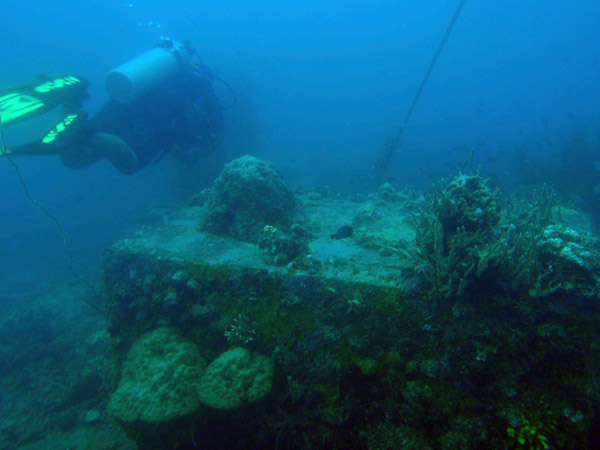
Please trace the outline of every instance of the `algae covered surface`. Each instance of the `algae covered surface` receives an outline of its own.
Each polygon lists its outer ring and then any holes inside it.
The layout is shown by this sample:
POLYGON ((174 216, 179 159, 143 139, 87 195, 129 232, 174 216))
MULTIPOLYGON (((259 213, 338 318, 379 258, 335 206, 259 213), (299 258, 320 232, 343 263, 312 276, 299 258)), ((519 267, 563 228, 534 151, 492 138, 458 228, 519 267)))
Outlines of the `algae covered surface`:
MULTIPOLYGON (((281 184, 275 168, 247 159, 224 169, 238 172, 221 176, 243 186, 237 190, 218 182, 195 198, 160 227, 146 227, 129 238, 116 243, 106 252, 105 267, 109 324, 117 384, 124 382, 124 369, 132 370, 131 350, 157 330, 172 329, 196 357, 185 359, 206 361, 186 383, 195 384, 197 397, 185 400, 187 406, 160 421, 128 420, 114 415, 129 437, 145 448, 192 448, 200 443, 208 448, 341 448, 377 449, 584 448, 597 427, 598 387, 598 295, 599 244, 583 214, 563 209, 554 193, 547 188, 507 197, 477 174, 461 174, 437 184, 428 194, 411 189, 397 191, 388 183, 369 195, 346 195, 321 187, 278 193, 281 184), (254 200, 243 195, 263 195, 254 208, 270 208, 270 199, 279 206, 270 212, 259 212, 249 225, 247 204, 254 200), (231 189, 226 212, 213 200, 224 196, 218 189, 231 189), (342 226, 352 227, 353 233, 341 239, 330 238, 342 226), (290 199, 284 211, 280 198, 290 199), (243 214, 235 215, 241 201, 243 214)), ((164 389, 137 390, 132 390, 146 402, 173 401, 156 395, 164 389)), ((140 369, 162 363, 159 354, 138 361, 140 369)), ((171 384, 167 369, 154 382, 171 384)), ((164 355, 163 366, 177 359, 164 355)))

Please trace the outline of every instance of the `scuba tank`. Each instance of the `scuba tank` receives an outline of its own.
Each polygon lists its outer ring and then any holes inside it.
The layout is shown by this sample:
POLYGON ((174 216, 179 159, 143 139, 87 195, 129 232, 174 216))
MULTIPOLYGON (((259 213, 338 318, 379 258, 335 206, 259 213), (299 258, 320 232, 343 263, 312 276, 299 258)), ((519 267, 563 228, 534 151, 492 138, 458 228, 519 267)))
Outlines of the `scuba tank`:
POLYGON ((129 104, 145 93, 178 73, 183 65, 189 63, 193 52, 187 45, 168 39, 163 39, 160 43, 150 50, 110 71, 105 78, 105 88, 111 99, 115 100, 123 104, 129 104))

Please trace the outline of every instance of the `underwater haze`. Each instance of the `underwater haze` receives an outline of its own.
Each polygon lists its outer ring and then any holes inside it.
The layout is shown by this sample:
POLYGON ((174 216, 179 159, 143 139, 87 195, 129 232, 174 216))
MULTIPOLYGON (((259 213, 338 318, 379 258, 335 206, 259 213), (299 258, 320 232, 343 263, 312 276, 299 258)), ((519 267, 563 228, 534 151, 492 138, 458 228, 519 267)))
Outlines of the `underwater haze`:
MULTIPOLYGON (((89 96, 82 106, 92 117, 110 99, 103 85, 107 72, 147 51, 164 38, 189 42, 216 76, 215 90, 224 108, 225 127, 220 148, 189 168, 166 156, 134 174, 124 176, 105 160, 77 170, 65 167, 57 156, 0 156, 2 186, 0 249, 0 312, 5 327, 28 323, 25 332, 0 331, 0 341, 15 334, 14 349, 33 334, 41 341, 56 341, 57 333, 73 327, 71 340, 86 339, 86 327, 103 333, 103 318, 90 319, 89 302, 98 302, 88 287, 102 291, 104 251, 114 242, 130 237, 143 226, 168 225, 169 215, 213 183, 227 163, 246 154, 274 163, 287 183, 300 191, 326 185, 341 194, 365 198, 386 181, 399 191, 410 186, 428 193, 434 184, 462 173, 479 174, 507 196, 516 190, 550 186, 563 204, 586 215, 590 232, 596 232, 600 217, 600 13, 599 0, 534 0, 466 1, 440 53, 434 58, 461 0, 408 1, 340 0, 265 2, 260 1, 98 0, 50 2, 39 0, 3 1, 0 7, 0 60, 0 90, 35 82, 41 76, 57 77, 72 73, 89 80, 89 96), (389 139, 403 129, 399 143, 380 176, 374 172, 389 139), (47 311, 52 311, 53 327, 41 326, 47 311)), ((17 407, 18 391, 0 392, 0 415, 12 413, 11 422, 0 420, 0 433, 8 437, 0 445, 35 445, 44 434, 23 435, 29 406, 17 407)), ((14 127, 1 127, 4 143, 8 148, 39 137, 49 130, 48 122, 32 120, 14 127)), ((86 373, 81 391, 108 391, 106 384, 86 373)), ((0 352, 0 378, 12 368, 7 352, 0 352)), ((126 439, 115 431, 113 448, 127 448, 126 439)), ((29 372, 21 387, 27 390, 38 382, 29 372)), ((62 404, 40 406, 40 411, 55 411, 62 404)), ((73 429, 67 419, 56 428, 73 429)), ((47 355, 61 354, 58 347, 47 355)), ((90 343, 86 351, 98 350, 90 343)), ((35 347, 42 356, 47 350, 35 347)))
MULTIPOLYGON (((226 118, 229 135, 242 135, 231 147, 222 149, 222 162, 247 152, 276 163, 292 184, 329 184, 341 190, 368 190, 370 173, 387 137, 396 134, 458 3, 454 1, 415 2, 238 2, 68 1, 52 4, 27 0, 2 4, 1 51, 5 69, 0 76, 3 87, 31 82, 40 74, 77 73, 89 79, 91 97, 83 106, 93 114, 108 99, 103 87, 104 76, 111 69, 149 49, 163 36, 190 40, 206 64, 235 89, 238 101, 226 118)), ((423 92, 386 174, 398 187, 410 184, 427 187, 439 177, 454 174, 470 157, 464 148, 476 148, 474 164, 510 183, 513 154, 527 150, 527 160, 540 167, 557 158, 576 130, 585 132, 597 147, 600 114, 600 58, 596 44, 600 41, 600 11, 592 0, 573 3, 554 1, 467 2, 423 92)), ((87 263, 97 264, 102 247, 128 229, 136 215, 153 203, 169 203, 178 167, 165 160, 132 177, 121 176, 104 163, 76 171, 63 168, 55 157, 16 158, 31 194, 58 217, 72 240, 75 262, 84 273, 94 272, 87 263)), ((62 241, 53 224, 28 203, 9 163, 0 168, 4 180, 2 273, 20 270, 54 271, 65 265, 62 241)), ((222 88, 224 104, 230 102, 229 92, 222 88)))

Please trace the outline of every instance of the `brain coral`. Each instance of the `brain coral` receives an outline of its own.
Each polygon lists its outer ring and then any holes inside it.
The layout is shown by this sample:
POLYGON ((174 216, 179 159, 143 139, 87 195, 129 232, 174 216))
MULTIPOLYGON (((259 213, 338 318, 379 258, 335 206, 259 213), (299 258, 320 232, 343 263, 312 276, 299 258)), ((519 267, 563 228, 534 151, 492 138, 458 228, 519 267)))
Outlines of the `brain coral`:
POLYGON ((288 230, 297 218, 299 213, 299 204, 291 189, 286 183, 274 164, 263 161, 252 156, 243 156, 227 164, 221 174, 210 189, 210 194, 208 213, 203 228, 214 233, 232 236, 238 239, 256 242, 266 224, 288 230))
POLYGON ((122 369, 121 380, 108 405, 108 411, 114 417, 124 422, 141 421, 156 423, 165 421, 192 413, 200 407, 195 387, 206 365, 197 348, 193 343, 184 340, 175 328, 161 327, 143 336, 130 349, 122 369))
POLYGON ((198 395, 201 403, 212 408, 225 410, 238 408, 261 399, 269 393, 272 387, 274 368, 272 360, 265 356, 253 353, 246 349, 237 347, 225 352, 209 365, 203 375, 198 385, 198 395))

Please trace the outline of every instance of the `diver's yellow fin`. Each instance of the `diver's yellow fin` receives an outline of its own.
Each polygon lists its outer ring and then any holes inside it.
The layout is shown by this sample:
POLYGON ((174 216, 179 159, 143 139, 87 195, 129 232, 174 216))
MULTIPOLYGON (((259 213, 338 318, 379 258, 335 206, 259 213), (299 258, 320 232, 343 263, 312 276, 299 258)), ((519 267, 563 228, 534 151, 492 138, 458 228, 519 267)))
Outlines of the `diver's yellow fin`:
POLYGON ((53 79, 41 80, 37 83, 0 90, 0 117, 4 127, 43 113, 54 108, 59 104, 67 104, 76 109, 86 96, 87 80, 70 75, 53 79))

